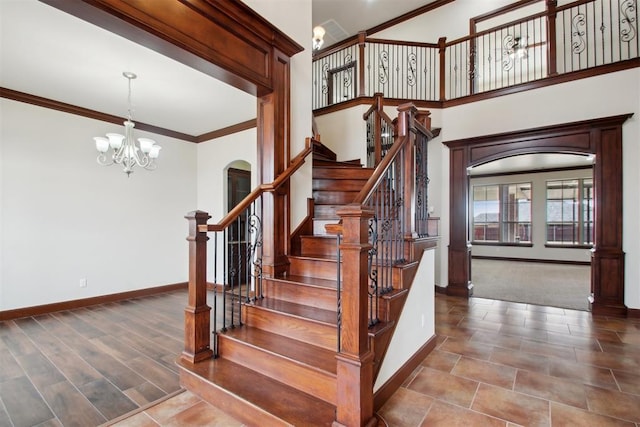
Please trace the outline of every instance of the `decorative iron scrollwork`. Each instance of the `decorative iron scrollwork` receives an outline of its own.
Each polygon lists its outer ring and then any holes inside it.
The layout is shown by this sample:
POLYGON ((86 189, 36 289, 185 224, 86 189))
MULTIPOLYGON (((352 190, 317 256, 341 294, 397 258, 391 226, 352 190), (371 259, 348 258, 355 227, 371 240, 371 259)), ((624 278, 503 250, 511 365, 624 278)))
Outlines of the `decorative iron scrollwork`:
MULTIPOLYGON (((342 81, 343 85, 343 97, 348 99, 349 95, 348 89, 351 87, 352 83, 352 73, 347 70, 343 73, 342 81)), ((344 65, 348 65, 352 63, 353 59, 352 55, 351 54, 347 54, 344 58, 344 65)))
POLYGON ((326 95, 328 92, 328 74, 330 67, 328 63, 329 62, 324 62, 322 66, 322 93, 326 95))
POLYGON ((622 0, 620 4, 620 14, 622 18, 620 21, 621 25, 620 33, 621 41, 625 42, 629 42, 636 37, 636 29, 635 24, 636 20, 635 13, 637 5, 636 4, 636 0, 622 0))
POLYGON ((507 34, 503 39, 503 48, 502 63, 502 67, 504 71, 508 71, 513 68, 515 63, 514 59, 515 47, 517 43, 515 35, 507 34))
POLYGON ((586 42, 584 38, 585 34, 584 26, 586 28, 586 16, 582 13, 577 13, 572 19, 572 50, 574 54, 580 54, 585 50, 586 46, 586 42))
POLYGON ((369 284, 368 293, 370 301, 370 305, 369 326, 373 326, 379 322, 377 314, 377 299, 379 295, 378 280, 378 272, 377 267, 374 267, 377 261, 378 232, 377 231, 377 218, 374 216, 369 222, 368 232, 369 238, 369 242, 372 246, 368 253, 368 268, 369 284))
POLYGON ((387 83, 388 79, 388 65, 389 67, 388 60, 389 62, 388 52, 384 51, 381 51, 379 55, 379 60, 380 64, 379 69, 379 81, 382 85, 383 84, 387 83))
POLYGON ((408 55, 408 65, 407 84, 412 87, 416 85, 417 79, 417 55, 413 52, 408 55))
MULTIPOLYGON (((249 215, 248 220, 249 244, 247 250, 249 263, 252 265, 251 274, 253 282, 257 284, 262 279, 262 261, 261 252, 258 251, 263 245, 262 225, 260 217, 256 213, 249 215)), ((254 300, 258 297, 262 298, 261 286, 256 286, 256 292, 254 293, 253 300, 254 300)))

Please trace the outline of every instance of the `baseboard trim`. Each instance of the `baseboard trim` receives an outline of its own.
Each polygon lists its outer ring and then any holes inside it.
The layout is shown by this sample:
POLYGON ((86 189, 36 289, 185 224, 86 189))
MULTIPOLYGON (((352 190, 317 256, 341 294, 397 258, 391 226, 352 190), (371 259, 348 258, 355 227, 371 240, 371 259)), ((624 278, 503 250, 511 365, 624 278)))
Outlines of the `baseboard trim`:
POLYGON ((0 321, 10 320, 20 318, 41 315, 59 311, 75 309, 95 305, 158 294, 178 290, 187 289, 189 283, 185 282, 172 284, 112 294, 73 300, 8 310, 0 311, 0 321))
POLYGON ((434 335, 412 356, 406 361, 402 367, 391 376, 374 394, 374 410, 376 411, 380 409, 384 404, 398 389, 411 374, 420 364, 435 348, 438 336, 434 335))
POLYGON ((640 318, 640 309, 635 309, 627 308, 627 317, 630 318, 640 318))
POLYGON ((564 260, 542 259, 519 258, 507 257, 485 256, 472 256, 472 259, 494 260, 505 261, 517 261, 521 262, 542 263, 558 264, 579 265, 590 266, 592 262, 586 261, 574 261, 564 260))
POLYGON ((447 288, 444 286, 435 285, 435 293, 437 294, 441 294, 446 295, 447 293, 447 288))

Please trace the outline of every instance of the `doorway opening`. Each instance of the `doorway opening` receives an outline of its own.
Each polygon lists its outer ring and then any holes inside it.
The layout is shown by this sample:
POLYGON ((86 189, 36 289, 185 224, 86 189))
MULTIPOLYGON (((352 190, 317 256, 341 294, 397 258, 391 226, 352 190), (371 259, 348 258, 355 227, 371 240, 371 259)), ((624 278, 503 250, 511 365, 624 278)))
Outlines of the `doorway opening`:
MULTIPOLYGON (((242 213, 238 218, 229 228, 227 238, 228 259, 227 260, 227 283, 232 287, 239 285, 246 284, 247 271, 246 270, 248 252, 247 229, 245 225, 247 220, 246 213, 242 213)), ((227 170, 227 212, 229 212, 245 198, 251 191, 251 171, 249 170, 230 167, 227 170)))
POLYGON ((593 246, 594 210, 593 187, 593 156, 570 154, 539 153, 514 156, 486 163, 469 169, 469 226, 472 249, 472 281, 476 297, 581 310, 589 310, 591 250, 593 246))

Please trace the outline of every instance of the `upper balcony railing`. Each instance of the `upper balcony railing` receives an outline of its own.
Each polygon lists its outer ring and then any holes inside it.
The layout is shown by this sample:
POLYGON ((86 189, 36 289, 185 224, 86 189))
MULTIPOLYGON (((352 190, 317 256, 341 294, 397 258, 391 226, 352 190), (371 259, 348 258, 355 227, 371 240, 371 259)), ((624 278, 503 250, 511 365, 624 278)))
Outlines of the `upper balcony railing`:
POLYGON ((317 109, 364 96, 370 97, 381 92, 386 99, 429 101, 447 101, 532 82, 559 75, 591 70, 595 74, 612 70, 596 68, 640 58, 640 37, 638 33, 638 0, 580 0, 557 7, 555 1, 548 1, 545 11, 493 27, 450 42, 443 37, 436 43, 402 42, 369 38, 363 33, 353 43, 322 52, 313 58, 313 108, 317 109))

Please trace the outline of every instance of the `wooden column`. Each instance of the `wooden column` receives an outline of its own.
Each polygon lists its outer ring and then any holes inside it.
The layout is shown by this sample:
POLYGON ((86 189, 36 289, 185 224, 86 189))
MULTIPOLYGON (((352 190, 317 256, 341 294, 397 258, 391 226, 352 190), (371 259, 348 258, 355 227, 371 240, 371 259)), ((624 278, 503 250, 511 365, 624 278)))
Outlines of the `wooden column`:
POLYGON ((467 167, 469 163, 467 146, 457 148, 450 148, 450 214, 449 235, 450 241, 448 251, 448 279, 447 294, 467 297, 473 295, 473 286, 471 282, 471 246, 468 239, 468 210, 467 206, 468 194, 468 184, 467 167))
POLYGON ((335 427, 342 426, 352 427, 370 425, 375 425, 376 421, 373 415, 373 354, 368 345, 368 276, 367 272, 368 250, 372 247, 368 242, 368 229, 369 219, 373 217, 373 211, 358 205, 347 205, 337 213, 342 218, 343 240, 341 245, 343 284, 341 295, 342 305, 341 351, 336 355, 337 363, 337 398, 336 419, 333 424, 335 427))
POLYGON ((594 235, 594 246, 592 250, 591 287, 591 309, 593 314, 616 316, 626 316, 627 308, 624 303, 624 253, 622 249, 623 235, 622 211, 623 207, 622 192, 623 178, 622 167, 622 127, 620 123, 610 127, 591 130, 591 139, 595 142, 596 160, 594 166, 594 216, 595 220, 594 235))
MULTIPOLYGON (((418 111, 414 104, 409 103, 398 106, 398 137, 401 138, 407 136, 412 139, 409 145, 405 146, 403 155, 404 175, 400 179, 404 184, 404 218, 402 219, 404 223, 404 238, 406 242, 411 240, 417 238, 415 223, 415 152, 414 147, 416 135, 412 132, 413 122, 418 111)), ((409 244, 405 245, 405 259, 409 259, 409 244)))
MULTIPOLYGON (((271 183, 285 170, 288 165, 290 157, 290 128, 289 57, 276 51, 273 55, 272 69, 274 86, 272 92, 258 98, 258 109, 257 113, 259 178, 261 183, 271 183)), ((289 226, 290 222, 288 201, 289 185, 285 184, 280 191, 267 193, 263 196, 263 239, 263 272, 266 277, 274 277, 285 272, 288 267, 288 260, 286 256, 289 243, 289 226)))
POLYGON ((210 348, 210 312, 211 308, 207 304, 207 283, 206 279, 207 247, 208 238, 207 233, 198 231, 198 226, 205 225, 211 217, 207 212, 199 211, 191 211, 185 217, 189 223, 189 235, 187 239, 189 243, 189 272, 188 295, 188 304, 185 310, 185 348, 181 355, 182 360, 191 363, 195 363, 212 357, 213 352, 210 348))

